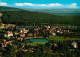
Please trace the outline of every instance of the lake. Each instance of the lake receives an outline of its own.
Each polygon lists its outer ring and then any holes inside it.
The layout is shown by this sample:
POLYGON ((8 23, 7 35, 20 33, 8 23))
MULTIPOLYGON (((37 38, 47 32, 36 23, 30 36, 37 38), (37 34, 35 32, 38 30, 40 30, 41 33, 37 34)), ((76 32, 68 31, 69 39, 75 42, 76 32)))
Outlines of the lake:
POLYGON ((36 38, 34 39, 28 39, 25 41, 30 42, 45 42, 45 43, 49 42, 49 40, 44 38, 36 38))

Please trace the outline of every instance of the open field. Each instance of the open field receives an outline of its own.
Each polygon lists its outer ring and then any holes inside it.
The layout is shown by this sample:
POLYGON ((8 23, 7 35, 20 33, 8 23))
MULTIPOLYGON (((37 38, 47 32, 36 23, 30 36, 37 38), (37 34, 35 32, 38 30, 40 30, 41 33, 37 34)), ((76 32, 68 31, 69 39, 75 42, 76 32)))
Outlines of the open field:
POLYGON ((28 45, 35 46, 39 44, 45 44, 45 42, 34 42, 30 43, 21 43, 21 45, 26 45, 27 44, 28 45))
POLYGON ((1 32, 3 28, 0 28, 0 30, 1 32))
POLYGON ((48 40, 55 40, 62 41, 73 40, 80 40, 80 38, 73 38, 65 37, 67 38, 61 37, 53 36, 55 37, 52 36, 48 38, 50 39, 48 40))
POLYGON ((27 45, 32 45, 32 46, 40 44, 45 44, 45 42, 35 42, 31 43, 27 43, 27 45))

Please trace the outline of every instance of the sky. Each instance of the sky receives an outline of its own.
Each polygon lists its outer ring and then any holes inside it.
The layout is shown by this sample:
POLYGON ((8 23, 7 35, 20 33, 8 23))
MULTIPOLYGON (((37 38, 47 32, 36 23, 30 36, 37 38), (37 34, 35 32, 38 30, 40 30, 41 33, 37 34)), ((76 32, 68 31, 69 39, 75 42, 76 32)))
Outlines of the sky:
POLYGON ((0 6, 6 6, 10 7, 23 8, 29 8, 42 9, 50 9, 61 8, 65 8, 76 9, 80 9, 80 0, 0 0, 0 6))

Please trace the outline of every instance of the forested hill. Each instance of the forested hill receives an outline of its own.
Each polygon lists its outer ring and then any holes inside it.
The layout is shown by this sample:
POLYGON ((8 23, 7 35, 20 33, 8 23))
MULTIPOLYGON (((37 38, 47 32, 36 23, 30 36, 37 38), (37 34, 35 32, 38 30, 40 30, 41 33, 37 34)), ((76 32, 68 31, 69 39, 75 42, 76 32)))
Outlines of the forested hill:
POLYGON ((0 6, 0 11, 22 11, 22 9, 15 8, 11 7, 0 6))
POLYGON ((35 12, 42 12, 50 14, 63 15, 80 15, 80 9, 25 9, 25 8, 23 9, 35 12))
POLYGON ((41 13, 39 12, 35 12, 20 10, 22 11, 1 11, 3 14, 2 19, 3 23, 11 23, 19 25, 33 25, 35 22, 36 25, 43 24, 53 24, 51 25, 56 24, 70 24, 74 25, 75 24, 79 25, 80 23, 80 16, 79 15, 77 16, 60 16, 52 14, 41 13))

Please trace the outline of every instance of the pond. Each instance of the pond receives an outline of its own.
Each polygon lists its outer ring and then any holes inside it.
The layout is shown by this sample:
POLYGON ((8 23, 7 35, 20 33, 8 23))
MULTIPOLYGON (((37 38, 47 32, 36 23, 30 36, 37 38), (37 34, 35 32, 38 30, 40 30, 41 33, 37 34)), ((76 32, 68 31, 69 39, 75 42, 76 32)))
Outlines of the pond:
POLYGON ((28 39, 25 41, 30 42, 45 42, 45 43, 49 42, 49 40, 45 38, 36 38, 34 39, 28 39))

